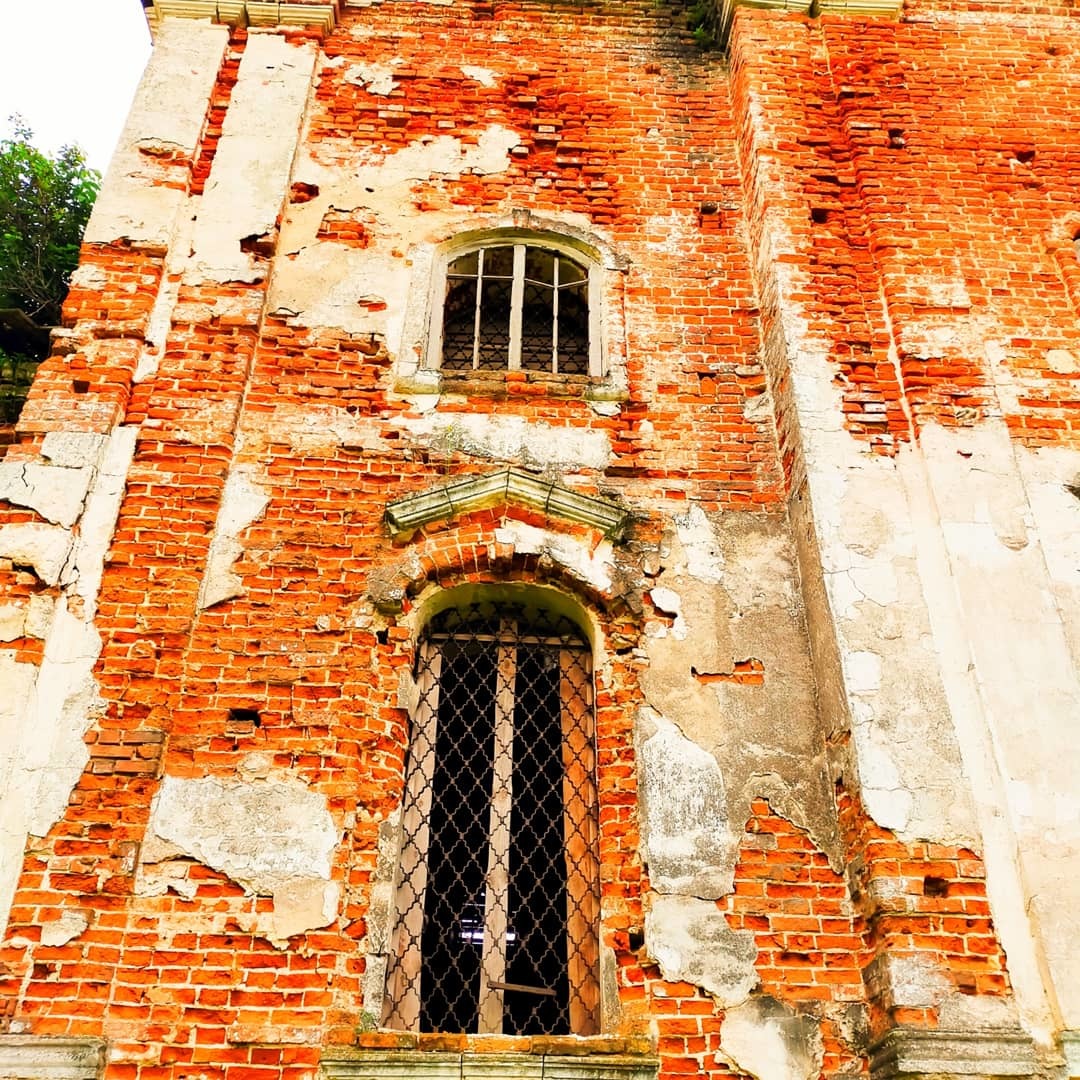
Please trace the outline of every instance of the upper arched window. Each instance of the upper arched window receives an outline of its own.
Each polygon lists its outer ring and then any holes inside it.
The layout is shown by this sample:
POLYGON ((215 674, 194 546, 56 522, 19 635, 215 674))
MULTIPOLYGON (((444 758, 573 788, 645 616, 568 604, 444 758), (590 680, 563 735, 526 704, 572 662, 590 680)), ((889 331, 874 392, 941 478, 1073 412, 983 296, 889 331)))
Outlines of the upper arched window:
POLYGON ((598 947, 599 892, 591 649, 578 628, 566 618, 526 604, 482 602, 442 612, 429 623, 418 649, 416 680, 420 695, 414 714, 401 820, 402 845, 396 892, 396 942, 390 960, 385 1014, 386 1026, 411 1030, 521 1035, 594 1034, 599 1030, 598 947))
POLYGON ((443 373, 502 370, 597 376, 603 374, 599 335, 598 302, 599 288, 590 262, 579 253, 549 240, 495 239, 454 256, 446 263, 437 340, 433 340, 432 354, 443 373))

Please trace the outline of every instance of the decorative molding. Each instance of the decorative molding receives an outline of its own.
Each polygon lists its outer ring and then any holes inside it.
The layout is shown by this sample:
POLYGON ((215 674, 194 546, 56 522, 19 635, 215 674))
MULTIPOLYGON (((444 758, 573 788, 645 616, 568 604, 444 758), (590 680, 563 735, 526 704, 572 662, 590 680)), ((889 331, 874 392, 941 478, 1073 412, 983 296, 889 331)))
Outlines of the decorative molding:
POLYGON ((387 504, 384 517, 395 539, 407 539, 424 525, 504 502, 515 503, 569 521, 593 527, 609 538, 619 537, 630 521, 630 512, 609 499, 583 495, 557 483, 513 468, 491 473, 472 476, 401 498, 387 504))
POLYGON ((717 35, 718 42, 723 48, 727 47, 736 8, 743 7, 747 8, 793 12, 809 15, 813 0, 718 0, 717 35))
POLYGON ((325 1080, 482 1080, 657 1080, 659 1063, 657 1058, 632 1055, 586 1055, 582 1056, 498 1053, 451 1053, 401 1050, 375 1051, 348 1048, 327 1051, 322 1058, 321 1072, 325 1080))
POLYGON ((898 17, 903 6, 903 0, 816 0, 811 12, 815 15, 822 14, 838 14, 887 18, 898 17))
POLYGON ((1065 1071, 1067 1076, 1071 1078, 1080 1078, 1080 1030, 1063 1030, 1059 1037, 1063 1055, 1065 1060, 1065 1071))
POLYGON ((1 1035, 0 1040, 0 1076, 6 1080, 94 1080, 102 1074, 105 1058, 105 1044, 103 1040, 88 1038, 56 1038, 21 1035, 1 1035))
POLYGON ((294 0, 153 0, 153 6, 147 10, 148 19, 153 23, 167 17, 202 19, 234 26, 272 27, 281 25, 313 26, 325 32, 334 29, 339 4, 335 1, 310 3, 294 0))
POLYGON ((727 47, 736 8, 746 8, 799 13, 809 16, 841 14, 845 15, 890 18, 898 17, 903 7, 903 0, 717 0, 718 7, 717 22, 717 38, 722 48, 727 47))
POLYGON ((870 1068, 872 1080, 883 1080, 932 1074, 936 1076, 1030 1076, 1037 1071, 1035 1048, 1029 1036, 1021 1030, 955 1031, 936 1029, 893 1028, 870 1048, 870 1068))

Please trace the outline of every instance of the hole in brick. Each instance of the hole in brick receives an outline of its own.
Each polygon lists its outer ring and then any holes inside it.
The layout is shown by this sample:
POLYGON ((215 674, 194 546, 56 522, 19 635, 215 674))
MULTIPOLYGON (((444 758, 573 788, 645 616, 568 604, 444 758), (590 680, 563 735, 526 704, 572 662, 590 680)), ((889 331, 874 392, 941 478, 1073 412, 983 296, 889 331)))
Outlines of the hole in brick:
POLYGON ((1015 156, 1016 160, 1024 164, 1029 164, 1034 160, 1036 153, 1034 149, 1028 150, 1016 151, 1015 156))
POLYGON ((249 734, 261 726, 261 718, 258 710, 246 708, 230 708, 226 725, 226 732, 230 734, 249 734))
POLYGON ((80 379, 74 379, 72 382, 72 389, 75 394, 84 394, 88 392, 90 384, 88 380, 80 379))
POLYGON ((829 211, 822 207, 813 207, 810 212, 811 220, 817 224, 822 224, 827 222, 829 218, 829 211))
POLYGON ((642 930, 638 929, 632 929, 628 931, 628 941, 630 950, 635 952, 644 947, 644 935, 642 930))
POLYGON ((386 645, 388 642, 388 629, 382 629, 377 631, 376 632, 376 638, 379 645, 386 645))
POLYGON ((948 889, 948 881, 944 878, 933 876, 928 876, 924 878, 923 887, 923 895, 929 897, 943 897, 947 895, 948 889))
POLYGON ((263 257, 270 257, 273 253, 273 238, 268 234, 255 234, 240 239, 240 248, 242 252, 263 257))
POLYGON ((906 146, 906 142, 904 138, 903 129, 893 128, 888 130, 889 145, 894 148, 902 148, 906 146))
POLYGON ((304 203, 318 196, 321 190, 318 185, 301 182, 296 182, 292 184, 290 191, 290 202, 295 204, 304 203))

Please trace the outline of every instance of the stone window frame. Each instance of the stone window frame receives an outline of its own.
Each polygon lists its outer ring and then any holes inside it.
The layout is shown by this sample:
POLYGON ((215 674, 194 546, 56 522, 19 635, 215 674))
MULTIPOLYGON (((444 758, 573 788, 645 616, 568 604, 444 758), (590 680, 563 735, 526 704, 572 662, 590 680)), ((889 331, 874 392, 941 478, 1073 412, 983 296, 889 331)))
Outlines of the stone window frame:
POLYGON ((504 385, 508 370, 449 372, 441 370, 441 341, 448 266, 459 257, 479 248, 518 244, 549 249, 569 257, 589 271, 590 372, 587 376, 528 371, 514 373, 574 391, 589 401, 617 404, 628 397, 627 354, 624 316, 624 283, 630 262, 594 232, 560 220, 526 211, 515 211, 509 215, 445 232, 439 240, 414 245, 410 251, 411 281, 394 374, 394 391, 404 395, 436 395, 462 384, 468 394, 482 394, 485 388, 504 385))
MULTIPOLYGON (((397 1047, 412 1047, 416 1040, 439 1039, 444 1036, 411 1033, 381 1025, 386 1012, 390 952, 395 946, 398 876, 403 844, 400 809, 380 824, 376 867, 370 894, 362 998, 362 1022, 381 1048, 388 1045, 384 1040, 392 1033, 397 1047)), ((545 608, 552 616, 564 615, 580 628, 592 654, 593 679, 604 666, 603 634, 595 615, 570 591, 555 585, 518 582, 483 582, 446 587, 432 583, 415 600, 407 614, 396 608, 398 625, 408 629, 414 648, 419 649, 424 630, 433 618, 449 607, 463 608, 479 598, 495 603, 520 603, 525 599, 545 608)), ((598 919, 598 946, 599 1032, 593 1036, 499 1037, 529 1044, 571 1042, 578 1048, 568 1052, 590 1055, 595 1044, 597 1054, 612 1054, 611 1040, 621 1021, 614 952, 604 941, 602 907, 598 919)), ((410 676, 402 675, 396 705, 413 717, 417 708, 421 689, 410 676)), ((625 1051, 637 1060, 641 1050, 636 1047, 625 1051)), ((430 1061, 430 1049, 425 1049, 418 1056, 430 1061)), ((601 836, 597 818, 597 841, 601 836)))

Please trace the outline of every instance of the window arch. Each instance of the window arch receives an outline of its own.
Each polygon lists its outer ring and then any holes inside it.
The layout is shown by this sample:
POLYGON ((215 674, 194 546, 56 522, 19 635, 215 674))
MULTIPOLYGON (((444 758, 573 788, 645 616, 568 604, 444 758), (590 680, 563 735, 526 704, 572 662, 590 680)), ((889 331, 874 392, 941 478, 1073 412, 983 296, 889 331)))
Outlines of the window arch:
POLYGON ((599 313, 601 289, 599 267, 587 254, 559 237, 506 230, 455 246, 439 269, 428 354, 428 365, 446 373, 507 370, 568 375, 602 376, 603 368, 599 313))
POLYGON ((594 733, 591 651, 580 629, 569 619, 524 602, 480 602, 440 612, 428 625, 419 644, 416 677, 420 695, 413 720, 402 812, 402 849, 396 884, 396 926, 388 973, 384 1022, 393 1029, 515 1034, 594 1034, 599 1030, 598 937, 599 905, 594 733))

